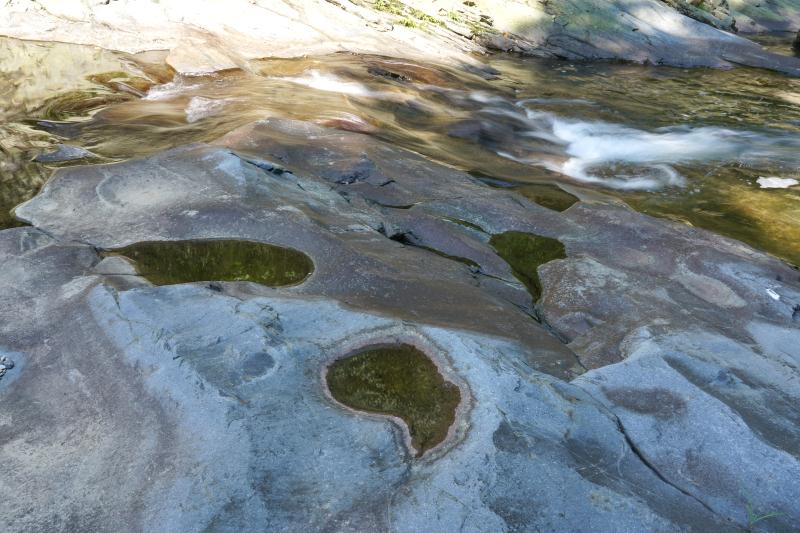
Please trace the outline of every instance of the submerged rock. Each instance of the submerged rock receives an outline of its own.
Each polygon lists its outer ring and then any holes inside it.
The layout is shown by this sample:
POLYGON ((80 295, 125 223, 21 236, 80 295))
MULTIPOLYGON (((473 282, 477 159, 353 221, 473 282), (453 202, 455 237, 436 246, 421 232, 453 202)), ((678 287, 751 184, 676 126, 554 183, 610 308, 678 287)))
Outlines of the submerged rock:
POLYGON ((34 158, 35 162, 48 164, 49 163, 57 163, 75 161, 86 159, 96 158, 97 156, 89 151, 79 147, 62 144, 58 144, 55 151, 44 153, 39 155, 34 158))

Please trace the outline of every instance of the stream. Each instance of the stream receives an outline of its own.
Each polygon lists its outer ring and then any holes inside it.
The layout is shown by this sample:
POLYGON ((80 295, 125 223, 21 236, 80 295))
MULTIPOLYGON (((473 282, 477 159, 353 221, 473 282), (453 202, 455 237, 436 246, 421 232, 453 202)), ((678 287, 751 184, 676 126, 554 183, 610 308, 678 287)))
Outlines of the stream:
MULTIPOLYGON (((0 37, 0 103, 0 169, 0 229, 21 224, 9 214, 14 207, 34 195, 56 167, 78 163, 101 164, 145 156, 179 145, 213 140, 240 126, 267 117, 295 118, 370 135, 467 172, 492 187, 568 193, 584 201, 621 201, 642 212, 700 227, 743 241, 796 265, 800 263, 800 91, 800 80, 771 72, 742 68, 733 70, 685 69, 610 63, 582 64, 503 55, 482 58, 488 69, 458 68, 342 53, 326 57, 252 60, 241 69, 203 76, 174 76, 162 53, 122 54, 79 45, 28 42, 0 37), (36 162, 35 157, 54 151, 59 143, 82 148, 95 155, 80 160, 36 162)), ((775 51, 791 53, 788 36, 771 36, 762 42, 775 51)))

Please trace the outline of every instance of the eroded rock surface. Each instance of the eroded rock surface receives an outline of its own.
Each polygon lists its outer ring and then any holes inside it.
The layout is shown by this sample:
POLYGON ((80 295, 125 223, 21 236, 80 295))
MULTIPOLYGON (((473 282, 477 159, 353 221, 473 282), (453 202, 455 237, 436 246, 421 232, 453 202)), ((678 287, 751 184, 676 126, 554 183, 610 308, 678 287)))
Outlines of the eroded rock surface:
POLYGON ((766 531, 790 531, 800 520, 798 391, 800 272, 740 243, 696 229, 644 216, 618 204, 578 202, 561 213, 542 207, 511 191, 491 188, 470 176, 362 135, 272 118, 234 131, 213 145, 192 145, 128 163, 60 169, 39 195, 16 210, 33 227, 0 231, 0 352, 21 363, 0 382, 0 481, 0 513, 12 530, 303 530, 482 531, 577 530, 737 531, 748 528, 753 514, 779 513, 758 523, 766 531), (461 409, 443 446, 416 459, 393 421, 351 413, 325 395, 322 368, 363 346, 406 342, 436 354, 449 382, 463 384, 461 409), (244 282, 151 286, 119 257, 101 258, 97 251, 143 241, 198 238, 246 239, 295 248, 313 259, 315 272, 300 285, 275 289, 244 282), (491 237, 512 230, 560 240, 567 256, 538 267, 543 298, 537 303, 490 246, 491 237))

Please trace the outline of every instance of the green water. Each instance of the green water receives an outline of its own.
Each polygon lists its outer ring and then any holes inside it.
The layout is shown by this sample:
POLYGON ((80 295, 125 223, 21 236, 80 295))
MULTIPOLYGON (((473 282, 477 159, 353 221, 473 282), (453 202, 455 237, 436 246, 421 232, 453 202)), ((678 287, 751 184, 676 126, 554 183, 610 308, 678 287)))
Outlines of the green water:
POLYGON ((375 347, 336 361, 328 368, 326 376, 328 388, 337 401, 355 410, 390 415, 401 418, 408 428, 416 455, 420 456, 443 441, 455 419, 456 410, 460 401, 460 393, 457 386, 445 380, 429 357, 411 345, 392 345, 375 347))
POLYGON ((564 211, 576 203, 578 198, 554 185, 544 184, 534 184, 530 185, 526 185, 513 189, 528 199, 544 207, 557 211, 564 211))
POLYGON ((527 288, 535 303, 541 297, 542 287, 538 272, 538 267, 553 260, 566 258, 564 245, 557 240, 529 233, 514 231, 510 231, 492 236, 490 243, 501 257, 508 263, 515 275, 527 288))
POLYGON ((313 270, 313 264, 310 258, 297 250, 257 242, 234 240, 218 240, 198 241, 165 241, 137 243, 127 247, 106 252, 105 255, 121 255, 132 260, 138 273, 156 285, 165 285, 205 281, 249 281, 272 287, 292 285, 302 282, 313 270))
MULTIPOLYGON (((484 58, 499 74, 487 78, 453 68, 346 54, 290 60, 251 61, 248 71, 233 71, 218 75, 178 78, 165 84, 171 74, 158 55, 132 56, 71 45, 28 43, 0 38, 6 61, 0 60, 0 94, 7 105, 0 111, 0 228, 15 224, 7 213, 13 206, 33 195, 54 167, 30 162, 33 157, 60 142, 84 147, 108 161, 123 160, 191 142, 214 140, 237 127, 270 116, 289 117, 364 133, 503 184, 551 209, 564 210, 576 197, 616 197, 642 212, 701 227, 741 240, 795 264, 800 264, 800 188, 762 189, 756 181, 761 177, 798 178, 800 165, 800 79, 754 69, 686 69, 618 64, 582 64, 500 55, 484 58)), ((786 37, 764 38, 765 46, 786 52, 786 37)))

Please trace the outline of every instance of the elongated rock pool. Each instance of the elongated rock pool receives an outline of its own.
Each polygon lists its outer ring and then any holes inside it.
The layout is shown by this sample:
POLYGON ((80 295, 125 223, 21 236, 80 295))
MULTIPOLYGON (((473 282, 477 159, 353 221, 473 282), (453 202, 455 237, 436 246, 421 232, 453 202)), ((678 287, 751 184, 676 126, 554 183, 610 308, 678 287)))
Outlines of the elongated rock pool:
POLYGON ((313 264, 310 258, 297 250, 252 241, 218 240, 196 241, 164 241, 142 242, 103 253, 107 256, 122 256, 132 260, 138 273, 155 285, 162 285, 206 281, 249 281, 273 287, 298 284, 307 278, 313 270, 313 264))

